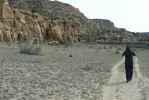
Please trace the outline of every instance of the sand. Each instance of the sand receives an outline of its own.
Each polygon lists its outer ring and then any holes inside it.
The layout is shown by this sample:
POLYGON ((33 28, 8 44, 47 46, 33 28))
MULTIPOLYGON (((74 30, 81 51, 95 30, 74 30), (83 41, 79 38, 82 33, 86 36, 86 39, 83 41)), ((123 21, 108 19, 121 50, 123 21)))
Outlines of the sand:
POLYGON ((108 84, 104 86, 103 91, 103 96, 102 100, 149 100, 149 98, 143 95, 142 95, 141 91, 144 87, 148 87, 149 86, 148 82, 149 84, 149 79, 144 76, 141 74, 138 62, 138 58, 136 57, 135 56, 134 63, 134 71, 133 80, 131 82, 127 83, 126 84, 125 74, 124 70, 119 70, 119 66, 120 68, 124 61, 124 59, 123 59, 114 66, 112 70, 112 75, 110 79, 109 78, 109 82, 108 84))
POLYGON ((121 54, 123 50, 121 47, 110 45, 84 44, 75 45, 66 47, 61 45, 59 46, 53 46, 41 45, 42 51, 40 55, 32 55, 20 54, 17 44, 13 44, 10 46, 4 43, 0 43, 0 100, 149 100, 148 96, 149 92, 148 93, 149 88, 148 83, 148 73, 146 64, 148 63, 148 56, 144 56, 148 50, 144 51, 143 52, 139 51, 135 60, 135 72, 134 76, 133 81, 129 83, 125 83, 124 62, 123 58, 121 54))
POLYGON ((0 47, 0 100, 99 100, 102 96, 102 88, 103 84, 107 83, 107 82, 110 77, 111 73, 111 69, 118 59, 123 58, 119 54, 115 53, 115 49, 108 46, 96 45, 89 44, 75 45, 74 46, 65 48, 64 46, 49 46, 43 45, 41 46, 42 50, 41 55, 32 55, 20 54, 18 46, 15 43, 9 46, 1 42, 0 47))

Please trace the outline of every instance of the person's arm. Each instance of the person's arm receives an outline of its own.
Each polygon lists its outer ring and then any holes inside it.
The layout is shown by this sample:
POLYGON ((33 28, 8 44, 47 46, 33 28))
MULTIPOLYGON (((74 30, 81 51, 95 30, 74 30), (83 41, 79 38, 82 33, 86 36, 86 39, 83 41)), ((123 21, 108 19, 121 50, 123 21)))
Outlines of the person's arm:
POLYGON ((132 55, 135 56, 137 55, 132 51, 132 55))
POLYGON ((124 56, 126 52, 127 51, 123 51, 125 52, 121 55, 124 56))

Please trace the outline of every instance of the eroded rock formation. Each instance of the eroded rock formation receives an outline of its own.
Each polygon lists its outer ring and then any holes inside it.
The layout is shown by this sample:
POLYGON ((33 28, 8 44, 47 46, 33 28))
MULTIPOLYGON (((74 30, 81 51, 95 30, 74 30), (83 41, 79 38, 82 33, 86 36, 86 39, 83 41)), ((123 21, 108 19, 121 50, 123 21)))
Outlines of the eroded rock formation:
POLYGON ((104 40, 113 41, 133 41, 144 41, 149 39, 143 37, 143 39, 141 34, 137 35, 124 29, 122 29, 116 28, 112 22, 108 20, 102 19, 89 19, 82 13, 76 8, 68 4, 57 1, 43 0, 9 0, 9 3, 8 2, 7 0, 0 0, 0 41, 8 41, 6 42, 16 41, 18 37, 18 34, 20 34, 22 38, 26 37, 30 39, 30 40, 34 40, 35 39, 40 41, 47 40, 52 40, 60 42, 65 42, 69 41, 73 42, 73 41, 77 42, 80 38, 88 41, 104 40), (10 2, 11 6, 9 6, 10 2), (23 10, 18 10, 21 9, 23 10))
POLYGON ((41 41, 45 40, 43 39, 54 40, 60 42, 72 41, 76 41, 77 42, 79 34, 79 31, 80 23, 76 21, 64 20, 52 20, 40 15, 36 13, 33 13, 26 11, 11 8, 8 3, 7 0, 1 0, 1 7, 0 11, 1 16, 0 25, 0 41, 5 41, 9 42, 16 41, 18 37, 18 34, 21 35, 21 38, 27 38, 31 40, 35 39, 41 41))
POLYGON ((78 42, 79 35, 80 33, 79 31, 80 23, 75 21, 65 20, 52 20, 50 24, 49 23, 48 32, 49 39, 52 39, 56 41, 63 42, 71 41, 74 42, 72 41, 78 42))

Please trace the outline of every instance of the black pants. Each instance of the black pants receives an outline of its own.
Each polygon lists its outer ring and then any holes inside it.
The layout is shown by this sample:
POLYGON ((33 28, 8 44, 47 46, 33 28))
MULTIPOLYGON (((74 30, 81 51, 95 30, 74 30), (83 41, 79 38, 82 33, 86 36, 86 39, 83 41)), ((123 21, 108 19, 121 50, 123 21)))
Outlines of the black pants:
POLYGON ((128 82, 129 81, 132 79, 133 73, 133 63, 125 63, 126 78, 128 82))

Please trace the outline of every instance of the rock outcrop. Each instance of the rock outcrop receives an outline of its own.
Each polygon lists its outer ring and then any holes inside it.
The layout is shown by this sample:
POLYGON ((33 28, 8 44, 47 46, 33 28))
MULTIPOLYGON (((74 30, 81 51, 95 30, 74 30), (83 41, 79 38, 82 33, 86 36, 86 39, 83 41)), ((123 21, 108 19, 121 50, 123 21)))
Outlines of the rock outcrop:
POLYGON ((0 0, 0 16, 4 18, 11 19, 13 18, 13 11, 11 7, 10 8, 9 4, 7 0, 0 0))
POLYGON ((80 31, 79 33, 79 31, 80 23, 78 22, 67 20, 52 20, 50 24, 49 23, 48 32, 49 39, 52 39, 56 41, 63 42, 71 41, 74 42, 72 41, 78 42, 79 36, 80 31))
MULTIPOLYGON (((79 35, 79 31, 80 23, 76 21, 68 20, 52 20, 43 16, 39 15, 39 14, 21 10, 11 8, 8 3, 7 0, 4 0, 1 5, 1 11, 0 30, 0 41, 5 41, 10 42, 15 41, 18 39, 18 35, 22 38, 28 38, 29 40, 33 40, 35 39, 41 41, 48 39, 46 40, 54 40, 60 42, 75 41, 77 42, 79 35), (5 7, 6 6, 8 7, 5 7)), ((26 1, 30 2, 28 0, 26 1)), ((41 0, 36 0, 39 1, 41 0)), ((43 4, 42 7, 44 4, 43 2, 43 4)), ((20 2, 22 2, 21 0, 20 2)))
POLYGON ((7 41, 7 42, 11 41, 11 37, 10 28, 13 24, 13 18, 14 14, 13 16, 13 10, 9 5, 8 1, 6 0, 0 0, 0 21, 1 19, 0 26, 0 41, 7 41))
POLYGON ((22 38, 28 37, 31 41, 35 39, 40 41, 47 40, 54 40, 60 42, 64 42, 62 43, 69 41, 73 42, 73 41, 77 42, 80 38, 88 41, 94 41, 98 40, 117 41, 144 41, 149 40, 145 38, 147 37, 142 36, 142 34, 137 35, 124 29, 120 29, 114 26, 114 25, 115 24, 108 20, 102 19, 88 19, 84 14, 79 11, 79 9, 74 7, 69 4, 63 3, 58 1, 42 0, 0 0, 0 41, 5 41, 9 42, 12 41, 16 41, 18 37, 18 34, 20 34, 22 38), (9 6, 9 2, 10 4, 12 6, 9 6))
POLYGON ((109 20, 101 19, 91 19, 92 21, 96 23, 96 24, 100 26, 101 29, 108 29, 112 30, 116 29, 116 26, 115 28, 114 23, 109 20))
POLYGON ((83 33, 91 34, 96 32, 96 33, 100 30, 104 28, 113 29, 114 25, 109 20, 95 19, 88 19, 84 14, 80 12, 78 8, 76 8, 69 4, 64 3, 57 1, 50 1, 47 3, 47 0, 40 0, 36 0, 36 3, 35 0, 29 0, 31 1, 29 2, 34 1, 34 4, 30 3, 27 3, 28 0, 23 0, 23 2, 21 1, 20 0, 15 3, 14 2, 17 0, 13 0, 13 3, 12 1, 12 0, 10 0, 10 2, 14 7, 25 10, 32 11, 34 7, 35 9, 35 4, 38 5, 40 1, 40 4, 45 6, 40 6, 36 8, 37 9, 33 11, 37 13, 38 13, 49 18, 49 19, 56 20, 66 20, 79 21, 80 25, 80 33, 85 34, 83 33), (26 4, 29 6, 22 6, 20 5, 25 5, 26 4), (45 4, 46 1, 47 4, 45 4), (39 8, 41 9, 38 9, 39 8))

